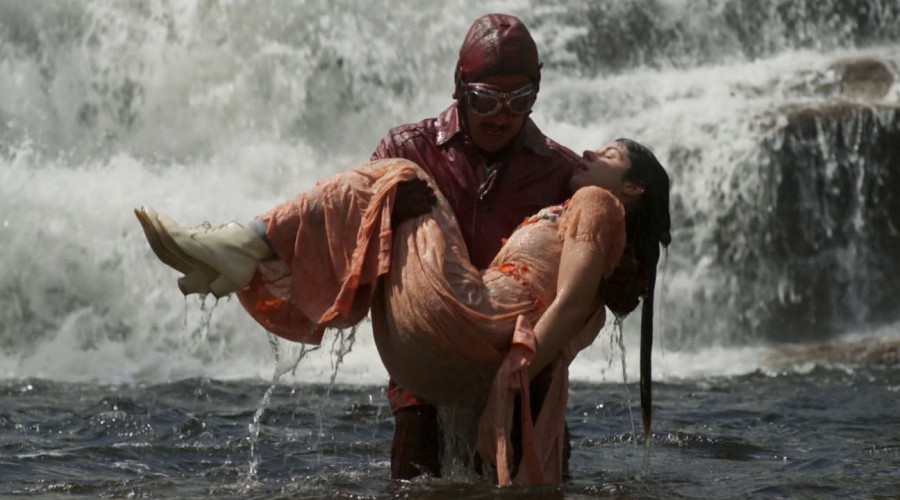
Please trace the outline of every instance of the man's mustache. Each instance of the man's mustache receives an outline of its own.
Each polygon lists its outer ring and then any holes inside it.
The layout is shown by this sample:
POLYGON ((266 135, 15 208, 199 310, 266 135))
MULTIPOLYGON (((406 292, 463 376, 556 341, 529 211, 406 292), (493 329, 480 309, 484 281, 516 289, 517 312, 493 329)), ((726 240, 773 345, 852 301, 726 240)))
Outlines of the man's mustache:
POLYGON ((511 128, 509 125, 499 124, 494 122, 487 121, 480 123, 480 127, 488 129, 494 129, 500 131, 505 131, 511 128))

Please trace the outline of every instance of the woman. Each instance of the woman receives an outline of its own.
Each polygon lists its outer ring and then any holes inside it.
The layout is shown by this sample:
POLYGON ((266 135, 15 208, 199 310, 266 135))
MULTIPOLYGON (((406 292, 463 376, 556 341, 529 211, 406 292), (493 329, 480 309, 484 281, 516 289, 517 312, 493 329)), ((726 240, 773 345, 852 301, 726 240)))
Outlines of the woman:
POLYGON ((369 163, 320 182, 313 190, 277 207, 260 218, 266 239, 239 225, 186 229, 147 208, 136 212, 154 251, 163 262, 186 274, 178 283, 184 293, 213 292, 217 297, 236 290, 243 306, 265 329, 291 340, 319 344, 326 328, 345 328, 360 322, 371 308, 378 351, 389 373, 401 386, 434 404, 485 408, 489 387, 493 394, 482 417, 478 446, 483 458, 496 464, 501 484, 511 482, 506 452, 513 384, 526 380, 552 362, 559 365, 534 429, 537 439, 526 445, 525 461, 517 479, 522 482, 559 482, 561 474, 561 444, 568 365, 577 353, 592 342, 605 322, 605 304, 626 314, 637 305, 637 296, 652 297, 652 282, 660 245, 669 245, 668 177, 654 156, 639 144, 622 138, 598 150, 585 152, 585 168, 572 177, 574 197, 564 205, 549 207, 527 221, 511 236, 488 270, 477 271, 468 260, 466 249, 447 201, 439 196, 433 211, 392 228, 389 220, 398 183, 416 178, 431 182, 418 166, 405 160, 386 160, 369 163), (626 249, 626 224, 629 247, 640 266, 613 274, 626 249))

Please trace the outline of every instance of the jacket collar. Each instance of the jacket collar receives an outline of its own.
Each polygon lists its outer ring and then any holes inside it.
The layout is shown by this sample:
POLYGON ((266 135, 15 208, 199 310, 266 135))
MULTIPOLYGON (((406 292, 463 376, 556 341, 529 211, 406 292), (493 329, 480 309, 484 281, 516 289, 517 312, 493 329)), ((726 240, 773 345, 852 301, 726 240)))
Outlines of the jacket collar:
MULTIPOLYGON (((438 146, 442 147, 458 135, 462 139, 468 139, 467 133, 463 128, 458 103, 454 103, 442 112, 437 119, 437 130, 436 141, 438 146)), ((526 148, 540 156, 549 157, 551 153, 548 147, 544 135, 529 117, 525 121, 522 132, 516 140, 518 144, 513 150, 517 151, 522 148, 526 148)))

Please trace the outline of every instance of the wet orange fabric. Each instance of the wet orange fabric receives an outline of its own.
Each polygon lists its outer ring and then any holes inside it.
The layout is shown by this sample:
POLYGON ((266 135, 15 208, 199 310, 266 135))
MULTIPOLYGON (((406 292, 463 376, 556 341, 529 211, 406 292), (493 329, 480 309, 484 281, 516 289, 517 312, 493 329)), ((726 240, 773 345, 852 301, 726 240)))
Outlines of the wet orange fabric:
POLYGON ((271 332, 289 340, 314 344, 320 344, 325 328, 348 328, 361 321, 367 314, 377 278, 389 270, 392 249, 391 210, 398 182, 414 178, 417 171, 415 165, 405 162, 384 160, 364 165, 319 182, 314 189, 276 207, 261 217, 268 225, 267 234, 279 259, 263 261, 259 266, 248 289, 238 294, 241 303, 254 319, 271 332))
MULTIPOLYGON (((555 297, 558 265, 564 237, 588 241, 607 257, 607 277, 618 262, 625 245, 624 211, 614 196, 599 188, 584 188, 575 194, 559 220, 540 219, 515 231, 488 269, 480 272, 470 263, 465 245, 448 202, 441 196, 432 212, 390 228, 390 213, 397 182, 417 177, 432 182, 422 169, 407 160, 390 159, 368 163, 320 182, 313 190, 275 208, 261 218, 268 222, 268 235, 280 259, 262 262, 249 287, 238 295, 246 310, 268 330, 287 339, 319 344, 325 328, 345 328, 360 322, 373 304, 373 320, 388 326, 374 329, 378 351, 390 375, 404 388, 434 404, 483 408, 492 384, 497 395, 487 407, 493 416, 483 415, 483 422, 504 422, 511 418, 512 398, 519 391, 527 401, 528 383, 522 383, 523 371, 514 368, 527 365, 518 346, 527 345, 530 328, 555 297)), ((568 364, 597 334, 602 321, 574 334, 557 361, 550 390, 530 436, 526 433, 526 458, 542 470, 521 466, 515 481, 529 483, 560 482, 568 364)), ((480 434, 478 447, 486 461, 492 462, 508 440, 508 431, 480 434)))

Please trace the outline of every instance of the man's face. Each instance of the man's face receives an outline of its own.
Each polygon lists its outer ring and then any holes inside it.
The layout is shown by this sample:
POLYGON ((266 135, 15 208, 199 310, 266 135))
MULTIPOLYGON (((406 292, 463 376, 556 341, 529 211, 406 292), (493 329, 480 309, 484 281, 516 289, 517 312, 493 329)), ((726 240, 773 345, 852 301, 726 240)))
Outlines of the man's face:
MULTIPOLYGON (((528 114, 514 114, 505 106, 497 113, 487 116, 477 114, 466 105, 466 119, 471 140, 482 152, 493 153, 499 151, 511 143, 521 131, 528 114)), ((526 75, 494 75, 483 79, 477 83, 485 84, 502 92, 511 92, 531 84, 530 78, 526 75)))

